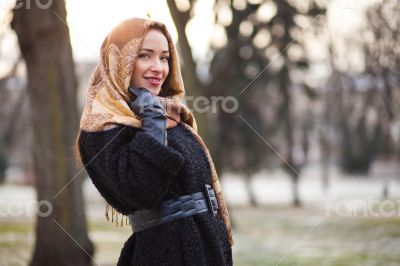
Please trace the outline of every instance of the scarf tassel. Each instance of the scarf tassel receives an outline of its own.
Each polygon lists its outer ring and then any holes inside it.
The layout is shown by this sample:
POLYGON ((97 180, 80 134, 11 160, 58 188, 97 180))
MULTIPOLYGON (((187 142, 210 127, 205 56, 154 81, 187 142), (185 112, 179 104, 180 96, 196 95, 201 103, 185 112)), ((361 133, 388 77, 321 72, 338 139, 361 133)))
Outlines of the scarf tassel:
POLYGON ((107 221, 110 221, 110 210, 111 212, 111 223, 115 223, 115 226, 118 227, 123 227, 125 221, 125 225, 131 225, 127 216, 120 213, 108 203, 106 203, 105 214, 107 221))

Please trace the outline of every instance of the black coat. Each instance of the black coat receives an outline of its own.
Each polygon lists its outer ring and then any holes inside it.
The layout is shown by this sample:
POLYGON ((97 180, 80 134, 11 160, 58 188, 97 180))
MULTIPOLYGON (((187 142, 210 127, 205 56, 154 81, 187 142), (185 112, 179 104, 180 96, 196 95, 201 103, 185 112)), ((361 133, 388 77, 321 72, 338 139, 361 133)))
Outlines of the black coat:
MULTIPOLYGON (((92 181, 101 194, 116 210, 125 215, 132 213, 139 209, 155 207, 165 200, 200 191, 204 191, 204 184, 211 184, 211 171, 206 155, 190 131, 180 123, 175 127, 167 130, 168 138, 168 146, 164 146, 141 130, 127 126, 122 126, 101 132, 90 132, 81 131, 79 145, 82 161, 92 181)), ((119 258, 118 265, 232 265, 232 251, 228 241, 227 231, 219 213, 214 217, 208 212, 180 219, 138 232, 133 233, 125 243, 119 258)))

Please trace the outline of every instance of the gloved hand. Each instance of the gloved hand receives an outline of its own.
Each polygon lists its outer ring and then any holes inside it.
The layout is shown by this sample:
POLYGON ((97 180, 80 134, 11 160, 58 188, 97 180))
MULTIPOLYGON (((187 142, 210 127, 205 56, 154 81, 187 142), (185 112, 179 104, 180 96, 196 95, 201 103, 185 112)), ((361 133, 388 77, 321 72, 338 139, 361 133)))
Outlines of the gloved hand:
POLYGON ((127 103, 135 114, 139 115, 142 119, 142 128, 146 133, 154 138, 162 144, 167 146, 167 141, 166 120, 164 108, 159 98, 155 96, 148 90, 144 88, 137 88, 129 85, 128 90, 131 95, 135 97, 135 100, 127 103))

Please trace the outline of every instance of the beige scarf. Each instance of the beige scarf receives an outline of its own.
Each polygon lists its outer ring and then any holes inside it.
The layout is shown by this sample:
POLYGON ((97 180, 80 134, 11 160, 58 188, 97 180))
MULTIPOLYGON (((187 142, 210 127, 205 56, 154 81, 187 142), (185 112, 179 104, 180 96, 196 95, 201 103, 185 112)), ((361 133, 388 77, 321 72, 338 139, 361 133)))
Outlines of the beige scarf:
MULTIPOLYGON (((127 88, 130 83, 134 65, 143 39, 149 29, 157 29, 162 31, 167 38, 170 52, 169 73, 160 93, 160 98, 166 108, 167 128, 175 127, 180 120, 184 126, 190 130, 200 144, 207 156, 211 167, 212 175, 212 186, 215 190, 220 212, 228 233, 230 244, 233 245, 232 229, 227 207, 213 162, 206 146, 197 132, 197 126, 193 115, 190 111, 182 102, 185 92, 180 70, 177 52, 173 42, 164 24, 156 21, 134 18, 124 21, 112 30, 105 39, 101 48, 99 62, 89 82, 86 103, 81 119, 80 126, 82 130, 93 132, 106 130, 121 125, 125 125, 140 128, 141 124, 140 117, 133 113, 126 102, 131 100, 127 88)), ((113 223, 114 217, 117 225, 123 225, 123 217, 119 220, 119 214, 111 207, 113 223)), ((109 220, 110 206, 106 205, 106 216, 109 220)))

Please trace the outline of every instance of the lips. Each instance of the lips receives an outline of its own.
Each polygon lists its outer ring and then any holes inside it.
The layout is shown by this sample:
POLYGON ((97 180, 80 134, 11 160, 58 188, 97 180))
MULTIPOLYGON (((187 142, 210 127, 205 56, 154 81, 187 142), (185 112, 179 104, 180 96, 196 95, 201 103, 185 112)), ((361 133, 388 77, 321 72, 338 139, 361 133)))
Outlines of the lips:
POLYGON ((144 77, 151 85, 156 86, 160 85, 161 83, 161 78, 155 77, 144 77))

